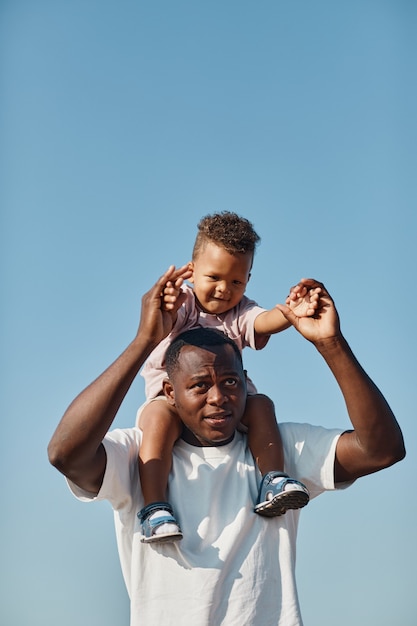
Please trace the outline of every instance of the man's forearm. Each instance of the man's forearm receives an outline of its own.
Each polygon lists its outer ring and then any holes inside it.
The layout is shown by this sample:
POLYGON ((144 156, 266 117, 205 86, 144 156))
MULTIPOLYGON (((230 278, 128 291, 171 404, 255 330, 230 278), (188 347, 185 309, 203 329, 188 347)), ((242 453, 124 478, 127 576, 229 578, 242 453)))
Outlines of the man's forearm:
MULTIPOLYGON (((78 395, 68 408, 61 420, 52 438, 48 448, 50 462, 65 475, 79 484, 78 476, 93 472, 93 464, 102 463, 99 459, 104 456, 99 450, 103 439, 114 419, 124 398, 144 361, 155 346, 137 337, 126 349, 115 362, 106 369, 100 376, 78 395)), ((97 469, 98 474, 105 469, 101 467, 97 469)))
POLYGON ((177 269, 172 265, 142 297, 140 324, 136 337, 116 361, 80 394, 71 404, 65 413, 52 438, 48 448, 50 462, 59 470, 83 489, 97 493, 101 485, 106 465, 106 456, 102 441, 110 427, 125 396, 143 363, 160 341, 171 332, 174 317, 182 301, 181 293, 171 295, 169 311, 162 304, 162 296, 168 283, 175 292, 180 290, 183 280, 191 276, 188 264, 177 269))

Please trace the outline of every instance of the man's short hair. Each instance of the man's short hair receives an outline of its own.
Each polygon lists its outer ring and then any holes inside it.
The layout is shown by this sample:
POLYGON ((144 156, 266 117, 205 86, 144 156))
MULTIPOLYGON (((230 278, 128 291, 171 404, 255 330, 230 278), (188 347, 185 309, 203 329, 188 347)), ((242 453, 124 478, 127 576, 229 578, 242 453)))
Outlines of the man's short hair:
POLYGON ((165 354, 165 365, 167 372, 169 378, 178 364, 179 356, 183 347, 188 346, 194 346, 200 348, 225 345, 231 345, 237 356, 240 364, 243 366, 242 356, 238 347, 234 341, 222 332, 216 329, 200 327, 185 331, 173 339, 165 354))

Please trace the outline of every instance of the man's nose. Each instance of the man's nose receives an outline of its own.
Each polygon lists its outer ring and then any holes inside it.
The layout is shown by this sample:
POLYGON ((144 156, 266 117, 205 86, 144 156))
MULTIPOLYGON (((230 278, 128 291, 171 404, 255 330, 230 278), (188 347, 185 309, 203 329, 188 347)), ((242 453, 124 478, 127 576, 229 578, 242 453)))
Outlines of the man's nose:
POLYGON ((217 406, 220 406, 227 401, 228 397, 223 392, 219 385, 215 384, 215 385, 211 386, 208 392, 207 397, 207 401, 209 404, 213 404, 217 406))

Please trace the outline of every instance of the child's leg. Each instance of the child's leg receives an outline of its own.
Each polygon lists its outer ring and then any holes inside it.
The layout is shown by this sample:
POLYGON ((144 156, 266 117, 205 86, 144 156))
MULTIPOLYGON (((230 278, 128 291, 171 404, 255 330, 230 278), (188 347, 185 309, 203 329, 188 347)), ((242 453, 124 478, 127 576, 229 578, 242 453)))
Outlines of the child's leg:
POLYGON ((242 419, 242 424, 248 428, 248 441, 251 451, 260 471, 264 475, 271 471, 283 471, 284 467, 284 460, 282 442, 277 422, 273 403, 267 396, 260 394, 248 396, 244 415, 242 419))
POLYGON ((143 529, 147 528, 146 535, 143 541, 170 541, 178 539, 182 536, 170 505, 166 500, 166 490, 172 463, 172 448, 182 432, 182 423, 174 407, 170 406, 165 400, 161 399, 150 403, 145 406, 140 416, 139 425, 143 433, 138 462, 141 485, 145 506, 138 515, 142 523, 143 529))
POLYGON ((263 476, 258 497, 257 503, 254 509, 256 513, 267 516, 276 516, 284 514, 288 509, 297 509, 306 505, 309 500, 309 494, 307 488, 300 482, 289 477, 284 472, 284 456, 282 442, 275 414, 274 405, 269 398, 260 394, 248 396, 245 412, 241 423, 248 428, 248 443, 259 469, 263 476))
POLYGON ((151 402, 145 406, 140 416, 139 426, 143 433, 139 454, 139 471, 145 506, 154 502, 165 500, 168 480, 172 462, 172 450, 176 440, 180 437, 182 429, 182 423, 175 410, 164 399, 151 402))

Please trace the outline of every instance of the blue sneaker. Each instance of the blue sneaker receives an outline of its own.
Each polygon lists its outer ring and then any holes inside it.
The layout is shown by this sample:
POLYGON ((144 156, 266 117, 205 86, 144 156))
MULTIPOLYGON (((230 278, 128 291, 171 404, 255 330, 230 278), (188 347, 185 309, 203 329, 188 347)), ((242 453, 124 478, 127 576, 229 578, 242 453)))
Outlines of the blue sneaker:
POLYGON ((144 507, 137 515, 141 523, 142 531, 142 535, 141 542, 146 543, 153 543, 172 542, 181 540, 183 535, 176 519, 175 519, 173 510, 171 506, 168 502, 155 502, 144 507))
POLYGON ((285 514, 288 510, 301 508, 308 504, 309 500, 309 492, 307 488, 303 483, 291 478, 283 472, 273 471, 264 475, 260 486, 258 498, 254 511, 258 514, 270 517, 279 516, 285 514))

